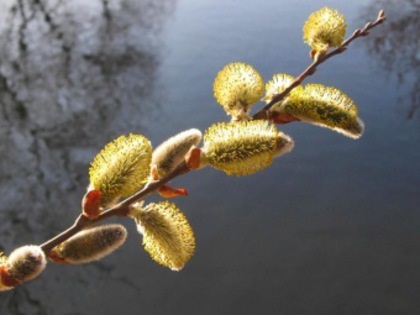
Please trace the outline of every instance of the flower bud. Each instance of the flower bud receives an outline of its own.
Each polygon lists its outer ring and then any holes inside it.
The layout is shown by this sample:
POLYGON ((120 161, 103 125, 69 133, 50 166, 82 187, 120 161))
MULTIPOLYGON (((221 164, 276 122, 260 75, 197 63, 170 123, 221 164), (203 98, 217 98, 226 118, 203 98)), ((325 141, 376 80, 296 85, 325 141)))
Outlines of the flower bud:
POLYGON ((119 248, 125 241, 127 236, 127 232, 123 225, 116 224, 111 224, 91 228, 81 231, 62 243, 53 248, 48 257, 55 262, 59 263, 78 264, 82 264, 87 263, 101 259, 119 248))
POLYGON ((45 269, 46 263, 46 258, 44 253, 39 246, 31 245, 27 245, 16 249, 12 252, 8 258, 3 258, 0 268, 0 279, 1 281, 0 290, 4 290, 15 286, 35 278, 45 269))
POLYGON ((304 42, 311 46, 314 51, 325 53, 329 47, 338 47, 343 41, 346 31, 345 17, 337 11, 327 7, 321 9, 312 13, 304 24, 303 30, 304 36, 303 35, 304 42))
POLYGON ((199 144, 201 140, 202 136, 201 132, 197 129, 189 129, 178 134, 170 138, 158 146, 153 152, 151 166, 157 168, 158 175, 162 177, 174 170, 184 159, 184 158, 192 147, 199 144))
POLYGON ((128 196, 136 192, 142 187, 148 176, 150 171, 151 153, 152 150, 150 142, 143 135, 138 135, 130 134, 128 137, 122 136, 107 144, 104 148, 94 159, 89 170, 90 180, 90 185, 89 190, 98 190, 101 194, 101 206, 106 206, 113 202, 118 198, 128 196))
POLYGON ((98 190, 90 190, 88 189, 82 200, 82 210, 84 215, 88 218, 92 219, 96 219, 100 214, 101 199, 102 193, 98 190))
POLYGON ((136 220, 138 230, 143 236, 143 245, 146 250, 154 261, 175 271, 180 271, 194 254, 195 246, 195 240, 193 231, 186 218, 182 212, 177 208, 175 204, 166 201, 158 203, 152 203, 142 209, 141 204, 133 205, 130 215, 136 220))
POLYGON ((213 88, 215 97, 218 103, 223 106, 226 112, 231 115, 237 120, 241 120, 247 118, 249 109, 253 104, 259 101, 264 91, 264 83, 260 74, 250 65, 240 62, 235 62, 227 65, 218 73, 215 79, 213 88))
POLYGON ((274 125, 266 121, 255 120, 249 121, 213 124, 207 131, 204 136, 204 143, 203 152, 208 163, 212 166, 223 171, 229 175, 235 175, 239 176, 252 174, 265 168, 272 164, 272 159, 275 157, 291 151, 293 147, 293 141, 291 138, 277 130, 274 125))

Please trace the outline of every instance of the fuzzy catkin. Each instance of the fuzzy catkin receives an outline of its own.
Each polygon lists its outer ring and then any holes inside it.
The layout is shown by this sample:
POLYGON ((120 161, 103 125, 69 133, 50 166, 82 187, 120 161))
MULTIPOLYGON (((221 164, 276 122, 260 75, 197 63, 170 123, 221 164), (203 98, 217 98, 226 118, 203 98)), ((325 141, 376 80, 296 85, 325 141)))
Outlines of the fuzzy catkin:
POLYGON ((272 107, 271 111, 279 113, 285 113, 291 115, 304 122, 331 129, 353 139, 359 138, 364 133, 364 125, 362 121, 358 116, 358 109, 355 103, 345 94, 341 91, 333 87, 324 86, 320 84, 306 84, 303 88, 292 90, 288 98, 272 107))
POLYGON ((34 279, 45 269, 46 263, 46 257, 40 246, 33 245, 26 245, 16 249, 11 253, 9 257, 4 256, 0 257, 0 291, 7 290, 21 283, 34 279))
MULTIPOLYGON (((265 89, 266 93, 263 99, 261 99, 267 103, 270 103, 274 96, 283 92, 295 81, 294 77, 290 75, 282 73, 274 75, 271 80, 266 83, 265 89)), ((303 86, 299 85, 293 89, 285 99, 287 100, 288 97, 297 93, 301 93, 303 86)), ((277 107, 281 105, 285 100, 275 103, 271 108, 272 111, 277 107)))
POLYGON ((185 216, 175 204, 166 201, 158 203, 150 203, 144 208, 138 207, 133 210, 132 216, 136 219, 138 231, 143 235, 143 245, 146 250, 154 261, 175 271, 181 270, 194 254, 195 246, 195 239, 193 231, 185 216))
POLYGON ((328 49, 328 47, 338 47, 343 41, 346 31, 345 17, 336 10, 334 10, 328 7, 325 7, 312 13, 308 18, 303 27, 303 36, 304 42, 311 46, 316 51, 322 51, 328 49))
POLYGON ((274 95, 282 93, 285 89, 293 83, 294 79, 294 77, 290 75, 282 73, 279 73, 274 75, 271 80, 268 81, 265 86, 265 90, 266 94, 263 100, 267 102, 267 103, 271 101, 271 100, 274 95))
POLYGON ((178 134, 168 139, 157 147, 153 152, 151 166, 157 168, 158 173, 160 177, 163 177, 174 169, 184 160, 184 158, 191 148, 193 146, 198 145, 201 140, 202 136, 201 131, 197 129, 189 129, 178 134))
POLYGON ((236 119, 244 118, 241 116, 247 115, 249 108, 261 98, 264 92, 264 83, 261 76, 251 65, 240 62, 235 62, 227 65, 218 73, 215 79, 213 87, 214 95, 218 103, 224 107, 225 111, 236 119))
POLYGON ((125 241, 127 236, 127 232, 123 225, 116 224, 110 224, 91 228, 81 231, 67 240, 53 248, 50 254, 54 261, 62 263, 77 264, 82 264, 94 261, 99 260, 108 255, 120 247, 125 241))
POLYGON ((277 130, 274 125, 266 121, 254 120, 256 121, 246 121, 214 124, 207 130, 204 136, 204 145, 203 150, 206 161, 212 166, 223 171, 229 175, 235 175, 239 176, 252 174, 268 167, 272 162, 273 158, 288 152, 293 148, 293 140, 288 136, 277 130))
POLYGON ((152 152, 152 148, 148 139, 141 135, 130 134, 129 136, 121 136, 115 140, 107 144, 100 153, 96 155, 89 170, 91 188, 100 191, 101 195, 101 205, 105 206, 111 203, 118 198, 128 196, 139 190, 143 185, 149 175, 152 152))

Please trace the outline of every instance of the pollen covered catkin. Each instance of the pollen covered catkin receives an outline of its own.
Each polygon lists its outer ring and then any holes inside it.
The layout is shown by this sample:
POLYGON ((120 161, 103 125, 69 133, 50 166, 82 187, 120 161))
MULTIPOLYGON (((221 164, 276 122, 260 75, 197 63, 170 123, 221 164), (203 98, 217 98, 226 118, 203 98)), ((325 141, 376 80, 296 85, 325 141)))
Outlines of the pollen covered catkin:
POLYGON ((338 47, 343 41, 346 31, 345 17, 337 11, 328 7, 325 7, 312 13, 308 18, 304 25, 303 30, 304 35, 303 36, 304 42, 311 46, 312 49, 319 52, 328 50, 329 47, 338 47))
POLYGON ((213 84, 214 95, 217 101, 225 110, 230 115, 232 115, 233 119, 240 120, 247 117, 249 108, 261 98, 264 92, 264 82, 261 76, 251 65, 240 62, 236 62, 226 65, 217 75, 213 84))
POLYGON ((143 236, 143 245, 146 250, 154 261, 175 271, 181 270, 194 254, 195 246, 195 239, 193 231, 185 216, 175 204, 166 201, 158 203, 151 203, 143 208, 141 204, 133 206, 130 214, 136 221, 138 230, 143 236))
POLYGON ((293 149, 293 140, 288 136, 277 130, 273 124, 267 121, 256 120, 252 121, 246 121, 214 124, 205 132, 203 150, 206 161, 212 166, 223 171, 227 174, 240 176, 245 175, 249 175, 266 168, 272 163, 273 158, 289 152, 293 149))
POLYGON ((178 134, 168 139, 157 147, 153 152, 151 166, 157 168, 158 173, 161 178, 176 168, 184 159, 186 155, 192 147, 198 145, 202 138, 202 134, 200 130, 196 129, 189 129, 178 134))
MULTIPOLYGON (((280 74, 275 74, 271 80, 267 82, 267 83, 265 87, 266 96, 262 99, 268 103, 269 103, 273 97, 274 96, 281 93, 294 82, 294 77, 290 75, 282 73, 278 73, 280 74)), ((300 86, 299 86, 294 89, 299 88, 300 88, 300 86)))
POLYGON ((127 236, 127 232, 123 225, 115 224, 110 224, 91 228, 81 231, 67 240, 53 248, 49 256, 52 260, 59 263, 80 264, 88 263, 94 261, 99 260, 116 250, 125 242, 127 236))
POLYGON ((143 185, 149 175, 152 152, 152 148, 149 140, 141 135, 130 134, 129 136, 121 136, 115 140, 107 144, 94 159, 89 170, 90 180, 89 190, 98 190, 101 194, 101 205, 104 206, 108 205, 120 197, 126 197, 138 191, 143 185))
POLYGON ((286 113, 304 122, 331 129, 353 139, 359 138, 364 133, 364 125, 362 121, 358 116, 358 109, 354 101, 341 91, 333 87, 324 86, 320 84, 308 84, 303 87, 293 90, 287 98, 282 102, 272 107, 271 111, 277 113, 286 113))

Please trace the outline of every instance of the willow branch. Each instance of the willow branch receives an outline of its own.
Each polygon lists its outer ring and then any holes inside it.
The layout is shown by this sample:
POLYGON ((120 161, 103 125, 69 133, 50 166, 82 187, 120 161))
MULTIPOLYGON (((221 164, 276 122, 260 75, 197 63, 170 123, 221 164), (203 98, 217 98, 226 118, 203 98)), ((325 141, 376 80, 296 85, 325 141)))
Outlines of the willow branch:
MULTIPOLYGON (((111 217, 123 217, 128 215, 130 206, 134 203, 143 199, 147 196, 157 191, 162 186, 171 180, 190 171, 190 169, 184 161, 175 169, 166 176, 158 180, 147 183, 141 190, 103 212, 96 219, 89 219, 82 214, 78 216, 73 225, 66 230, 41 245, 42 250, 47 254, 56 246, 86 228, 111 217)), ((276 103, 283 100, 291 91, 299 85, 309 76, 316 72, 317 66, 321 64, 330 58, 345 51, 350 43, 357 38, 368 35, 369 30, 382 23, 386 18, 383 10, 381 10, 378 15, 377 19, 373 22, 369 22, 362 29, 356 29, 350 37, 344 41, 340 46, 328 53, 317 58, 281 93, 275 95, 270 102, 253 116, 254 119, 268 119, 268 113, 271 107, 276 103)))
POLYGON ((53 248, 86 228, 111 217, 124 217, 128 215, 129 209, 132 204, 141 200, 147 196, 157 191, 159 188, 173 179, 190 171, 190 169, 184 161, 178 167, 161 179, 147 183, 141 190, 103 212, 96 219, 90 219, 81 214, 78 216, 73 225, 66 230, 42 244, 41 249, 45 252, 46 256, 53 248))
POLYGON ((253 115, 253 119, 269 119, 269 110, 277 103, 285 99, 285 98, 292 90, 298 86, 309 76, 310 76, 316 72, 318 66, 327 60, 334 56, 344 52, 347 48, 351 42, 360 37, 366 36, 369 34, 369 30, 384 22, 386 18, 384 11, 380 10, 378 14, 377 19, 373 22, 369 22, 362 28, 357 29, 353 32, 351 36, 342 42, 342 44, 330 52, 315 58, 313 62, 297 77, 294 80, 284 91, 278 94, 274 95, 270 102, 259 111, 253 115))

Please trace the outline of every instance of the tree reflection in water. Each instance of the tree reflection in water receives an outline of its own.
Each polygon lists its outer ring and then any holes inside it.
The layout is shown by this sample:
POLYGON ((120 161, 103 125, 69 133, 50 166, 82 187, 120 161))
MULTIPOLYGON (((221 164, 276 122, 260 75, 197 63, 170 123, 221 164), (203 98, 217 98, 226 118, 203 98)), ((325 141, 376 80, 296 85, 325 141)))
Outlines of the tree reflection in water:
POLYGON ((363 42, 367 45, 369 50, 383 69, 391 74, 396 74, 399 84, 408 86, 409 91, 401 91, 407 93, 407 97, 403 97, 400 101, 411 104, 403 109, 409 119, 413 118, 420 105, 420 39, 419 35, 420 31, 420 4, 419 0, 396 1, 392 0, 381 0, 372 2, 364 12, 362 16, 363 20, 367 20, 380 9, 384 8, 389 20, 384 25, 373 32, 363 42))
MULTIPOLYGON (((93 1, 75 0, 3 0, 0 4, 0 156, 0 244, 7 251, 25 243, 40 243, 68 225, 73 220, 87 182, 87 167, 92 157, 103 144, 119 134, 139 130, 141 112, 147 110, 156 103, 151 91, 159 62, 159 34, 166 18, 176 6, 173 0, 156 1, 152 0, 97 0, 93 1)), ((0 297, 9 302, 1 303, 0 313, 29 314, 41 312, 42 303, 31 297, 27 288, 21 288, 0 297), (29 307, 25 308, 24 300, 29 307)), ((74 280, 83 278, 82 272, 100 272, 105 265, 98 264, 70 275, 74 280)), ((47 286, 40 277, 38 286, 47 286)), ((52 281, 61 282, 58 273, 52 281)))

